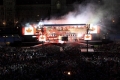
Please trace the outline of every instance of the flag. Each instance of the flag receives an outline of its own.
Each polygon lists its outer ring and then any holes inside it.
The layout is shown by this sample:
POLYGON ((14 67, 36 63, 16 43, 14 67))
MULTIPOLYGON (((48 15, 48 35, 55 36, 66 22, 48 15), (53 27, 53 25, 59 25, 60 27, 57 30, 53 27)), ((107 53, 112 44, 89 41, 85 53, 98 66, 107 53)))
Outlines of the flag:
POLYGON ((92 40, 92 35, 90 34, 85 34, 84 39, 85 40, 92 40))
POLYGON ((24 27, 24 35, 34 35, 35 31, 33 27, 24 27))

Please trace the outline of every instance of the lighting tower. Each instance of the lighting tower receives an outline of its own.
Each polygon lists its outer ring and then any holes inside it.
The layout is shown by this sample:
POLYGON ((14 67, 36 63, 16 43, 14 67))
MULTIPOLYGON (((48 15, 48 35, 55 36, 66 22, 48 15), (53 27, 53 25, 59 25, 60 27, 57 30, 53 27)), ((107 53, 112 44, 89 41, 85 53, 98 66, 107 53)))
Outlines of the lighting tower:
MULTIPOLYGON (((87 27, 87 35, 90 34, 88 33, 90 28, 90 24, 87 24, 86 29, 87 27)), ((88 52, 88 40, 86 40, 87 42, 87 54, 88 52)))
MULTIPOLYGON (((43 38, 44 27, 43 29, 44 25, 42 19, 41 19, 39 23, 37 28, 40 29, 41 29, 42 35, 43 38)), ((43 48, 43 44, 44 44, 42 40, 42 50, 43 48)))

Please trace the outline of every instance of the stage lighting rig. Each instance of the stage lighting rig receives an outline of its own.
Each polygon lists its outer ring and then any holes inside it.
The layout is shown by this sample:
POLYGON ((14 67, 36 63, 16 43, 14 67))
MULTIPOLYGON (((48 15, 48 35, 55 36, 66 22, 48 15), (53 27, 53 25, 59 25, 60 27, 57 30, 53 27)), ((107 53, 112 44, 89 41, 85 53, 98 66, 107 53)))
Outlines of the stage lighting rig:
MULTIPOLYGON (((91 24, 86 24, 87 31, 87 35, 89 35, 90 25, 91 24)), ((87 54, 88 52, 88 40, 86 40, 87 42, 87 54)))
POLYGON ((37 29, 42 29, 44 25, 42 19, 38 24, 37 29))

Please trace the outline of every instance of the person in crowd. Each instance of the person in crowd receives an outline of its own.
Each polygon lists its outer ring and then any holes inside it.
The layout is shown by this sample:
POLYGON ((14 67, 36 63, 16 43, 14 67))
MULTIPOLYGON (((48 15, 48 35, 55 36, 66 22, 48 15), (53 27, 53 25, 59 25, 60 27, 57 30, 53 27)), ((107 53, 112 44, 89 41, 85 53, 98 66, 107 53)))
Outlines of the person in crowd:
POLYGON ((49 44, 46 44, 42 46, 33 47, 27 48, 29 47, 18 47, 20 48, 12 47, 8 46, 0 47, 0 79, 3 80, 27 80, 25 79, 34 80, 40 80, 42 79, 47 80, 51 80, 55 79, 60 80, 67 80, 65 79, 74 80, 106 80, 118 80, 120 79, 119 74, 120 76, 120 58, 119 54, 120 50, 120 43, 113 43, 101 45, 97 47, 94 47, 95 53, 89 53, 93 55, 89 56, 84 55, 84 53, 80 52, 80 49, 85 47, 87 45, 83 45, 72 43, 74 44, 69 44, 63 45, 65 51, 61 52, 60 49, 61 46, 49 44))

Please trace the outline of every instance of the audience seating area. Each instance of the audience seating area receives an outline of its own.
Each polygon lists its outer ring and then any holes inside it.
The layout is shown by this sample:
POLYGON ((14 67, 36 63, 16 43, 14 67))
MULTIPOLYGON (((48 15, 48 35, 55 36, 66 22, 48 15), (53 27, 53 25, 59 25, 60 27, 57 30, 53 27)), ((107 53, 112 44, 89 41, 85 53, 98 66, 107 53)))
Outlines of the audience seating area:
POLYGON ((41 46, 33 47, 19 47, 1 46, 0 49, 0 79, 3 80, 43 80, 55 80, 53 79, 62 80, 119 80, 120 78, 120 52, 119 47, 120 49, 120 43, 112 43, 108 44, 100 45, 98 47, 94 47, 94 48, 96 52, 94 53, 86 53, 88 54, 92 54, 89 56, 83 54, 80 50, 80 48, 86 47, 84 45, 76 44, 67 44, 63 46, 59 46, 50 44, 46 44, 41 46), (63 51, 60 51, 60 47, 63 47, 63 51))

